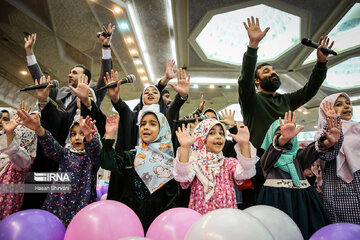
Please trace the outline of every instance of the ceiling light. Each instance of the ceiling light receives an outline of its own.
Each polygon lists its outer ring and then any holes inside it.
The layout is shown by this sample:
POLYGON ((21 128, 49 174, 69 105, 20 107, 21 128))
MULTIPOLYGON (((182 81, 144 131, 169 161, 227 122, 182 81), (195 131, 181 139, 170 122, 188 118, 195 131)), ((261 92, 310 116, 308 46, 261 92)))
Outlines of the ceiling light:
POLYGON ((120 23, 120 28, 124 30, 127 30, 128 28, 128 24, 126 23, 122 23, 121 25, 120 23))
POLYGON ((133 41, 134 40, 130 37, 127 37, 126 40, 127 43, 132 43, 133 41))
POLYGON ((130 50, 131 55, 137 55, 137 51, 135 49, 131 49, 133 50, 130 50))
POLYGON ((135 58, 134 60, 134 64, 139 65, 143 64, 142 63, 140 59, 139 58, 135 58))
POLYGON ((27 71, 20 71, 20 74, 25 75, 29 74, 28 73, 27 71))
POLYGON ((303 115, 304 113, 305 115, 310 113, 307 111, 303 111, 303 115))
POLYGON ((231 88, 230 85, 225 85, 227 86, 224 88, 229 89, 231 88))
POLYGON ((146 71, 142 68, 139 68, 138 71, 138 73, 144 73, 146 71))
POLYGON ((211 84, 209 87, 209 88, 214 89, 215 87, 215 85, 211 84))
POLYGON ((121 9, 117 7, 115 7, 114 10, 115 13, 120 13, 121 11, 121 9))
POLYGON ((193 87, 194 88, 198 88, 199 87, 198 84, 194 84, 193 87))
POLYGON ((143 81, 147 81, 149 79, 146 77, 141 77, 142 82, 143 81))
POLYGON ((314 126, 315 129, 317 129, 317 126, 314 126))
POLYGON ((304 111, 300 108, 296 110, 300 111, 298 112, 300 112, 304 111))

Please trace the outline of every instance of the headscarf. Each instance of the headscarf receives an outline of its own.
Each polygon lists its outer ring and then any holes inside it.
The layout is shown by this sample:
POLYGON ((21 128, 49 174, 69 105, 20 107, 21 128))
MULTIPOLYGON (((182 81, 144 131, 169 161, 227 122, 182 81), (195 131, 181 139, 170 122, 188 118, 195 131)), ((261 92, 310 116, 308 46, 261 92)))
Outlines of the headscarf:
POLYGON ((225 135, 226 133, 226 129, 222 123, 217 120, 213 119, 205 119, 198 124, 194 129, 192 134, 197 137, 196 142, 192 145, 191 150, 192 150, 189 159, 191 163, 197 177, 204 187, 204 193, 205 201, 208 201, 214 193, 214 190, 216 182, 216 176, 218 176, 220 169, 224 162, 224 157, 222 152, 218 153, 209 152, 206 146, 206 141, 209 131, 216 125, 220 125, 223 129, 225 135))
POLYGON ((9 119, 11 120, 13 118, 13 114, 15 114, 12 112, 14 111, 8 108, 0 108, 1 113, 2 112, 6 112, 9 113, 9 119))
POLYGON ((217 112, 213 109, 211 108, 207 108, 203 113, 204 116, 206 112, 213 112, 216 116, 217 120, 219 120, 219 116, 217 112))
MULTIPOLYGON (((337 176, 344 181, 348 183, 352 181, 354 177, 354 173, 360 169, 360 143, 359 139, 360 135, 360 124, 352 120, 346 120, 342 119, 342 130, 344 135, 344 139, 339 153, 336 159, 336 166, 337 176)), ((342 96, 351 102, 350 97, 346 93, 342 92, 330 95, 323 99, 320 106, 326 101, 327 101, 334 105, 338 97, 342 96)), ((319 107, 319 115, 317 132, 316 136, 317 140, 320 136, 323 128, 326 124, 326 116, 319 107)))
MULTIPOLYGON (((157 190, 173 178, 173 159, 174 154, 173 151, 173 147, 171 139, 171 130, 168 122, 165 116, 161 113, 153 113, 156 117, 159 123, 159 133, 155 140, 148 144, 144 143, 140 137, 140 143, 137 148, 136 155, 134 161, 134 166, 135 170, 144 183, 151 193, 157 190)), ((144 112, 140 119, 145 115, 150 112, 144 112)))
MULTIPOLYGON (((298 187, 300 186, 300 180, 298 175, 294 164, 293 161, 295 158, 299 149, 297 138, 297 136, 293 137, 292 149, 286 152, 283 152, 275 164, 274 167, 278 167, 282 170, 290 174, 293 184, 298 187)), ((269 128, 261 146, 262 149, 267 149, 270 144, 272 144, 274 135, 276 131, 280 126, 279 120, 275 120, 269 128)))
POLYGON ((161 95, 158 89, 155 85, 150 85, 146 87, 145 87, 141 95, 138 109, 140 109, 138 115, 137 124, 139 124, 144 113, 149 111, 157 113, 160 112, 164 114, 166 114, 166 106, 162 99, 161 95), (157 104, 145 105, 144 101, 143 100, 143 96, 146 89, 150 87, 154 87, 157 91, 159 96, 159 101, 157 104))

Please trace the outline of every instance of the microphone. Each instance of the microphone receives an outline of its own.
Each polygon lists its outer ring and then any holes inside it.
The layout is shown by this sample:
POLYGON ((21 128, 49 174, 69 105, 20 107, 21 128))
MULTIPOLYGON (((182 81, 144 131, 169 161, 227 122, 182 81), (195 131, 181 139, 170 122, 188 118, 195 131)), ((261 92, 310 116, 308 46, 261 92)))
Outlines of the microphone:
POLYGON ((136 77, 132 74, 130 74, 120 80, 113 82, 96 90, 97 91, 104 90, 102 89, 112 88, 116 87, 119 81, 120 81, 120 84, 129 83, 133 83, 136 79, 136 77))
POLYGON ((54 88, 59 86, 59 82, 56 80, 51 80, 50 83, 38 84, 39 85, 34 85, 18 90, 21 92, 33 90, 46 88, 49 84, 52 84, 54 88))
MULTIPOLYGON (((311 47, 317 49, 320 45, 317 43, 312 41, 312 40, 305 38, 304 37, 301 41, 301 42, 303 45, 311 47)), ((329 48, 323 47, 320 49, 323 53, 328 54, 332 54, 336 56, 337 54, 336 52, 329 48)))
MULTIPOLYGON (((196 121, 196 118, 182 118, 184 119, 174 120, 175 123, 183 124, 184 122, 184 124, 191 123, 196 121)), ((199 117, 198 118, 199 122, 204 121, 202 120, 208 119, 208 117, 204 115, 203 115, 199 117)))

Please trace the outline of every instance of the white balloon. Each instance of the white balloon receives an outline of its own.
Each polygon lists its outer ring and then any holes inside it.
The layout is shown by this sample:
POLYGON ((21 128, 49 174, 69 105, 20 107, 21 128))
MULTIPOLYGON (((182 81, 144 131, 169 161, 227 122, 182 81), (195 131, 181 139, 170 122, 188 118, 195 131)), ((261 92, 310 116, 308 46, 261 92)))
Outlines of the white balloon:
POLYGON ((271 234, 261 222, 254 217, 249 214, 237 209, 219 209, 210 212, 204 215, 197 221, 194 224, 190 229, 185 238, 187 240, 234 240, 242 239, 261 240, 274 240, 271 234))
POLYGON ((105 194, 103 195, 102 196, 100 200, 107 200, 107 194, 105 194))
POLYGON ((265 225, 265 226, 273 235, 275 240, 288 240, 291 235, 291 240, 304 240, 300 230, 296 224, 287 214, 280 210, 274 207, 265 205, 258 205, 245 209, 244 211, 250 214, 255 217, 265 225))

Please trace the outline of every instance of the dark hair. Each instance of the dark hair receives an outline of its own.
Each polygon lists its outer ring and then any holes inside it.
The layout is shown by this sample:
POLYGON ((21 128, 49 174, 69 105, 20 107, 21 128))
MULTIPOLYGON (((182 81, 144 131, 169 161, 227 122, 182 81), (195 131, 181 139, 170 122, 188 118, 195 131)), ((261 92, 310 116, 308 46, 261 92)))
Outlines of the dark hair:
POLYGON ((167 93, 170 94, 170 92, 166 89, 165 89, 161 92, 161 96, 162 96, 167 93))
POLYGON ((70 129, 70 133, 72 131, 75 126, 80 126, 79 122, 74 122, 70 129))
POLYGON ((259 79, 259 77, 258 70, 264 66, 271 66, 271 64, 264 62, 266 63, 262 63, 257 66, 255 70, 255 79, 259 79))
POLYGON ((83 65, 82 64, 79 64, 75 65, 75 67, 79 67, 83 69, 84 74, 88 77, 88 83, 90 82, 91 78, 91 74, 90 70, 83 65))

